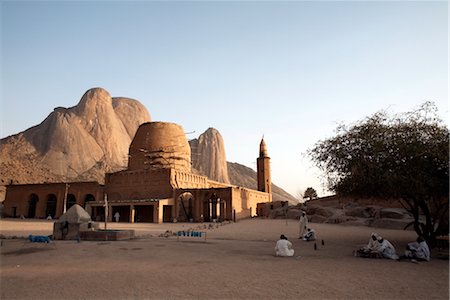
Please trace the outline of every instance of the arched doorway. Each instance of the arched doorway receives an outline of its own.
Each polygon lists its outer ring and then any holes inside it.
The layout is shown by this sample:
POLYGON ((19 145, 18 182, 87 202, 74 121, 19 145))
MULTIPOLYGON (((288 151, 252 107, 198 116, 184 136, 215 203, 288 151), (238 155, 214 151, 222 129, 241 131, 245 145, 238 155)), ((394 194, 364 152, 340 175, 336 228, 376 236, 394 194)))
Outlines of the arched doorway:
POLYGON ((55 194, 49 194, 47 197, 46 213, 46 217, 51 216, 51 218, 55 218, 56 214, 57 204, 57 198, 55 194))
POLYGON ((178 218, 178 221, 185 222, 192 220, 194 218, 193 207, 193 203, 194 199, 193 195, 189 192, 185 192, 179 196, 178 218))
POLYGON ((93 201, 95 201, 95 197, 91 194, 87 194, 85 197, 84 203, 84 207, 86 210, 86 207, 88 203, 88 202, 93 201))
POLYGON ((211 196, 204 200, 203 209, 204 221, 208 222, 217 221, 223 221, 225 216, 226 207, 226 203, 215 193, 212 193, 211 196))
POLYGON ((68 194, 67 197, 66 207, 66 211, 75 204, 76 204, 76 197, 72 194, 68 194))
POLYGON ((35 194, 31 194, 29 199, 28 214, 28 218, 34 218, 36 215, 36 210, 37 202, 39 201, 39 197, 35 194))

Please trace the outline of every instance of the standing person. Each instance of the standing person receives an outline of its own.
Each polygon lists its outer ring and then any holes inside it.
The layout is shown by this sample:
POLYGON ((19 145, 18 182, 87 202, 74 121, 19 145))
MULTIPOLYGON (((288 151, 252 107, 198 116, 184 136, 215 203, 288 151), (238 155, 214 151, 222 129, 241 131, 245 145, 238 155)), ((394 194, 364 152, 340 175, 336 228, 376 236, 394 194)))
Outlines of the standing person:
POLYGON ((304 235, 306 232, 308 224, 308 220, 305 212, 303 210, 299 220, 299 239, 301 239, 305 236, 304 235))
POLYGON ((114 215, 115 221, 118 222, 119 222, 120 215, 119 212, 116 212, 114 215))
POLYGON ((380 252, 382 253, 383 257, 395 260, 398 260, 399 258, 394 247, 389 241, 384 239, 380 236, 378 237, 378 241, 380 245, 380 252))
POLYGON ((408 243, 407 248, 405 252, 405 257, 407 258, 411 258, 411 260, 430 261, 430 251, 428 246, 426 242, 423 237, 419 236, 415 242, 408 243))
POLYGON ((282 234, 276 244, 275 249, 276 256, 292 256, 294 255, 294 251, 292 248, 292 243, 289 241, 288 241, 287 237, 282 234))

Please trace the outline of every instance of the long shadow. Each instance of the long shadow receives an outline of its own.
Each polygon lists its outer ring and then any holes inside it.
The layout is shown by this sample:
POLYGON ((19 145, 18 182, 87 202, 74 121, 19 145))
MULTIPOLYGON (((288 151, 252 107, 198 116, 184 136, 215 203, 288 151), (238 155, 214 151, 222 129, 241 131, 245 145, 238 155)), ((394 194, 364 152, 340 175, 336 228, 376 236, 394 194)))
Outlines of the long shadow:
POLYGON ((15 256, 29 254, 46 251, 50 250, 54 250, 54 248, 47 247, 45 248, 24 248, 12 251, 2 253, 2 255, 17 255, 15 256))

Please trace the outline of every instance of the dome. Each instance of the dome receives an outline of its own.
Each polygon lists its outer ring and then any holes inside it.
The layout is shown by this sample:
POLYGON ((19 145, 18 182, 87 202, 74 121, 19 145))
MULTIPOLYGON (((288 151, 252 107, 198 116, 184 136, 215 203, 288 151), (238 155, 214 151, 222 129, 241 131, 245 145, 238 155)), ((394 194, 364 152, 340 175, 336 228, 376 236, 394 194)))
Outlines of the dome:
POLYGON ((150 122, 140 125, 129 148, 129 159, 128 170, 149 169, 162 169, 171 168, 189 172, 191 171, 191 150, 183 129, 180 125, 172 123, 162 122, 150 122))

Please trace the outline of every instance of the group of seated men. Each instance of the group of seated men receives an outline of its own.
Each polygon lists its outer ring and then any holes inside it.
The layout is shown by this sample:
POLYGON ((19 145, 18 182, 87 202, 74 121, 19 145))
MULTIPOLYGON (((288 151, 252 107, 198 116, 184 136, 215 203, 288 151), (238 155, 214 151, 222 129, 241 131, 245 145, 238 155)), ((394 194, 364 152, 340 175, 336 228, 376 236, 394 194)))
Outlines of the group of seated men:
POLYGON ((407 248, 406 246, 405 254, 400 257, 396 254, 396 251, 393 245, 387 240, 382 237, 376 233, 372 233, 367 245, 361 248, 354 252, 355 256, 366 257, 371 258, 382 257, 395 260, 399 260, 405 258, 412 259, 410 260, 414 262, 421 261, 430 261, 430 251, 428 246, 426 242, 423 238, 419 236, 415 242, 408 243, 407 248))
MULTIPOLYGON (((376 233, 372 233, 370 238, 368 244, 354 252, 355 256, 371 258, 382 258, 382 257, 395 260, 399 260, 405 258, 409 259, 413 262, 422 261, 430 261, 430 250, 425 240, 420 235, 415 242, 408 243, 405 252, 405 254, 400 257, 397 255, 394 246, 386 239, 385 239, 376 233)), ((281 235, 275 246, 275 252, 276 256, 294 256, 294 249, 292 249, 292 244, 285 235, 281 235)), ((315 240, 315 231, 309 228, 303 239, 307 241, 311 240, 315 240)))

